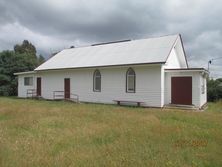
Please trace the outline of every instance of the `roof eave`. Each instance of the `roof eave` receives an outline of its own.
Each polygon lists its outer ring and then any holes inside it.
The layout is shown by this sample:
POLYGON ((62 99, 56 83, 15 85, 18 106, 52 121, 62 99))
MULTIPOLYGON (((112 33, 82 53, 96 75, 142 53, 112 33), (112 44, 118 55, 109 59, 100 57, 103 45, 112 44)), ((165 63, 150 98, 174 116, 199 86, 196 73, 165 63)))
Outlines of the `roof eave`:
POLYGON ((209 74, 209 71, 204 68, 178 68, 180 69, 174 68, 176 69, 165 69, 165 72, 188 72, 192 71, 199 72, 204 72, 208 74, 209 74))
POLYGON ((37 72, 35 71, 29 71, 25 72, 20 72, 12 73, 15 75, 20 75, 33 74, 37 72))
POLYGON ((179 37, 181 41, 183 52, 185 57, 187 68, 189 68, 189 67, 186 54, 184 47, 183 40, 181 34, 179 34, 179 37))

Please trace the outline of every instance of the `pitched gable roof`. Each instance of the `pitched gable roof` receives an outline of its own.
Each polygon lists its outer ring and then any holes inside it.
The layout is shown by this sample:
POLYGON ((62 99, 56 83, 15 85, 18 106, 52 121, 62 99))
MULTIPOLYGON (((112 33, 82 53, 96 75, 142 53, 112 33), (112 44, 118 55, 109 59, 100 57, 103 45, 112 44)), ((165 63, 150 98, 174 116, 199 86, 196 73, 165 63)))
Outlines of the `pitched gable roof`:
POLYGON ((169 36, 165 36, 156 38, 152 38, 137 40, 106 44, 102 45, 98 45, 83 47, 76 48, 66 49, 60 52, 50 59, 35 69, 36 71, 43 70, 74 68, 92 67, 111 66, 123 65, 144 64, 148 64, 165 63, 170 52, 175 43, 179 36, 180 35, 171 35, 169 36))

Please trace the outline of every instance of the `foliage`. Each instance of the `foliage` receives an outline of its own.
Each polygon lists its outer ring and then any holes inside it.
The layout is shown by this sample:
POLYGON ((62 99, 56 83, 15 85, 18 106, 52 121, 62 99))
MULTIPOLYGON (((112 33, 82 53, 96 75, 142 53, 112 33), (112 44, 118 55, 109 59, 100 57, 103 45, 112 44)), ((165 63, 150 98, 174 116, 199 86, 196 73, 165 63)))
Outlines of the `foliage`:
POLYGON ((38 65, 40 65, 45 62, 45 58, 40 54, 38 58, 38 65))
POLYGON ((14 77, 14 73, 18 72, 22 72, 34 70, 38 65, 44 62, 44 58, 40 55, 38 58, 36 55, 36 50, 35 46, 30 43, 26 40, 25 39, 21 45, 18 44, 14 46, 14 51, 8 51, 10 50, 0 52, 0 95, 9 96, 18 94, 17 93, 17 79, 15 75, 14 77))
POLYGON ((215 80, 213 79, 209 79, 207 82, 207 93, 208 95, 207 94, 208 101, 212 101, 210 102, 216 101, 220 99, 222 99, 222 78, 220 78, 215 80))
POLYGON ((15 53, 21 54, 25 53, 30 55, 34 57, 36 57, 36 50, 35 46, 31 44, 28 40, 24 40, 22 44, 21 45, 17 44, 14 46, 14 49, 15 53))
POLYGON ((221 157, 222 153, 222 110, 222 102, 210 103, 207 111, 201 112, 195 112, 172 109, 157 109, 147 108, 121 107, 113 105, 89 104, 75 104, 68 102, 56 102, 40 100, 28 100, 13 98, 0 98, 0 166, 74 166, 130 166, 134 167, 139 166, 177 166, 181 167, 196 166, 222 166, 222 161, 221 157))

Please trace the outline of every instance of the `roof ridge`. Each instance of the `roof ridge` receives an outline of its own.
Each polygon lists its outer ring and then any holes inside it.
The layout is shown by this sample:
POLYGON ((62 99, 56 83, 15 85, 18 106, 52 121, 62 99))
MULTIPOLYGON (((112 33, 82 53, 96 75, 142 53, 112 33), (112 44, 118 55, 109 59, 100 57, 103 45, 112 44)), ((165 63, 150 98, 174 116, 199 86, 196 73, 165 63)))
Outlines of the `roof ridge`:
POLYGON ((132 39, 120 40, 105 42, 97 43, 89 45, 75 47, 73 48, 66 48, 62 50, 68 50, 80 48, 90 47, 94 46, 98 46, 112 44, 127 42, 132 42, 142 40, 154 39, 166 37, 171 36, 178 36, 181 34, 177 33, 179 34, 171 34, 159 36, 155 37, 156 36, 146 38, 132 39))
POLYGON ((151 36, 147 38, 143 38, 137 39, 132 40, 132 41, 141 40, 149 39, 160 38, 171 36, 178 36, 181 34, 177 33, 179 34, 171 34, 158 36, 151 36))

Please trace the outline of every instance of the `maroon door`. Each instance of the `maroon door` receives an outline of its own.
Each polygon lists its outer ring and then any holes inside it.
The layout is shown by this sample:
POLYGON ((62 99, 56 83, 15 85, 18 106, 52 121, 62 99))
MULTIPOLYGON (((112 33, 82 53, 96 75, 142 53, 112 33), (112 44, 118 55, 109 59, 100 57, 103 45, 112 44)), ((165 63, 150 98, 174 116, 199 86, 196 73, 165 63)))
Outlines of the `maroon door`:
POLYGON ((37 77, 37 96, 41 96, 41 78, 39 77, 37 77))
POLYGON ((172 77, 171 80, 171 103, 174 104, 191 105, 192 105, 192 77, 172 77))
POLYGON ((64 97, 66 98, 70 98, 70 78, 65 78, 64 81, 64 97))

